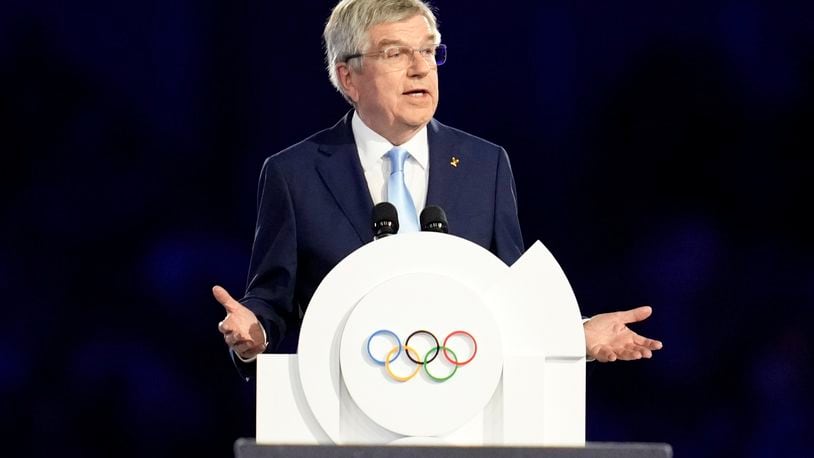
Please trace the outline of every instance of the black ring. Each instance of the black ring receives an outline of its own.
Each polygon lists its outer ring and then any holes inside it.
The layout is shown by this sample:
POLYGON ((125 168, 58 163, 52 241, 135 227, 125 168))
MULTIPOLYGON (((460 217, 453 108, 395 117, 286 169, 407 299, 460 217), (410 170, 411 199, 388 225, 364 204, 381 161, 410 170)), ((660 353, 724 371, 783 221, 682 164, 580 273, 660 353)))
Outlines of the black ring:
MULTIPOLYGON (((412 333, 406 340, 404 345, 407 346, 411 338, 417 334, 422 333, 430 335, 434 339, 435 343, 435 354, 428 360, 426 360, 426 363, 432 362, 438 355, 440 346, 438 341, 436 337, 431 332, 424 330, 419 330, 412 333)), ((424 365, 424 361, 417 361, 410 356, 409 352, 405 352, 410 360, 415 363, 420 365, 424 365)))

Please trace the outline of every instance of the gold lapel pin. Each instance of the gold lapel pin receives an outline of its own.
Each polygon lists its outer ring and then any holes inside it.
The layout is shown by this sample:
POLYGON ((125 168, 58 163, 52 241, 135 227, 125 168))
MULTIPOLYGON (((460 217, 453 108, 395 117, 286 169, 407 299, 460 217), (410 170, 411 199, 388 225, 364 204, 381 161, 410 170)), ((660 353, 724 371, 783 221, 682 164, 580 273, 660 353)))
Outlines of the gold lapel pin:
POLYGON ((457 157, 453 156, 452 156, 450 161, 450 165, 453 167, 457 168, 458 165, 460 161, 457 157))

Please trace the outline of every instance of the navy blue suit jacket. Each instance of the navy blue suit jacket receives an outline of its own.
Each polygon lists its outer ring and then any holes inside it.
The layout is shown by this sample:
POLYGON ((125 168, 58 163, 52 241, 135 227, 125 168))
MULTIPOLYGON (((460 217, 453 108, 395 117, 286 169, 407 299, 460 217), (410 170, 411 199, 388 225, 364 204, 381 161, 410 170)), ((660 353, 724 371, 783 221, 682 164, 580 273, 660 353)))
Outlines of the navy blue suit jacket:
MULTIPOLYGON (((302 314, 323 277, 347 255, 374 239, 370 223, 373 204, 360 162, 351 127, 352 110, 332 128, 321 131, 265 160, 259 182, 257 206, 258 216, 245 297, 240 301, 255 313, 270 338, 268 352, 295 353, 302 314)), ((510 266, 522 253, 524 248, 518 220, 514 181, 506 151, 499 146, 433 120, 428 125, 429 163, 429 180, 426 205, 438 205, 447 213, 450 233, 465 238, 490 250, 510 266), (453 155, 460 160, 455 168, 450 163, 453 155)), ((242 373, 247 368, 238 363, 242 373)))

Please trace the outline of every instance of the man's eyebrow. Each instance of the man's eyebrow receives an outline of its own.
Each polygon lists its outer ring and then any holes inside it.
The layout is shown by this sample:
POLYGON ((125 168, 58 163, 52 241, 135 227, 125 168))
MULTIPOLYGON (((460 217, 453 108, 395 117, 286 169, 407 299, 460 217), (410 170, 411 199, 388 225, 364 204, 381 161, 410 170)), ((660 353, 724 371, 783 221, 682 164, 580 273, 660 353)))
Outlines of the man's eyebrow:
MULTIPOLYGON (((409 46, 405 41, 397 39, 392 39, 384 38, 378 42, 378 47, 381 48, 392 45, 409 46)), ((435 43, 436 36, 430 33, 424 40, 428 42, 435 43)))
POLYGON ((380 41, 379 40, 378 47, 383 47, 391 45, 406 45, 405 41, 394 39, 384 39, 380 41))

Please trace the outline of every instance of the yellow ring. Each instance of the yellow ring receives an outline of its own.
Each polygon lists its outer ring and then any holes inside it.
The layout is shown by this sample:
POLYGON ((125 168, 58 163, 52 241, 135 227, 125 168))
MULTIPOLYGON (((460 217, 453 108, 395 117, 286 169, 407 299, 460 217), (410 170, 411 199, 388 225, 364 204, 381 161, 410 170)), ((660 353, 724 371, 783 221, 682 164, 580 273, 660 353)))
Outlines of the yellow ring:
MULTIPOLYGON (((398 346, 394 346, 389 352, 385 358, 385 367, 389 375, 395 380, 401 382, 405 382, 413 378, 419 371, 422 365, 416 365, 416 368, 413 373, 407 376, 403 377, 397 375, 391 370, 390 365, 390 360, 393 355, 397 352, 399 348, 398 346)), ((404 345, 405 354, 409 351, 413 352, 417 360, 420 358, 416 350, 411 347, 404 345)))

